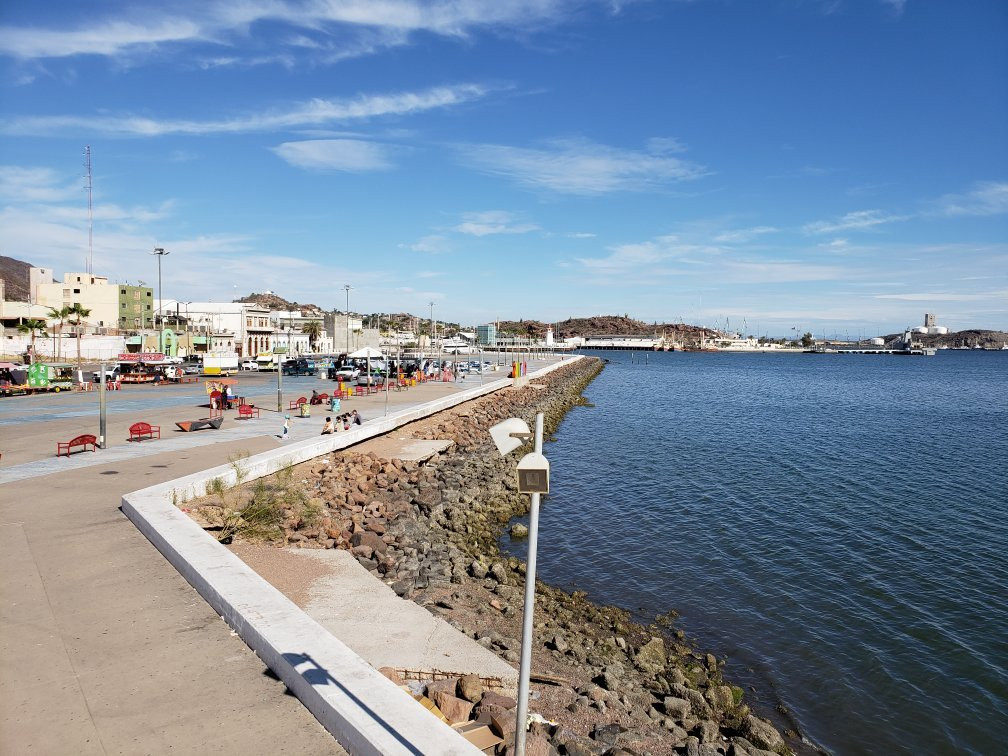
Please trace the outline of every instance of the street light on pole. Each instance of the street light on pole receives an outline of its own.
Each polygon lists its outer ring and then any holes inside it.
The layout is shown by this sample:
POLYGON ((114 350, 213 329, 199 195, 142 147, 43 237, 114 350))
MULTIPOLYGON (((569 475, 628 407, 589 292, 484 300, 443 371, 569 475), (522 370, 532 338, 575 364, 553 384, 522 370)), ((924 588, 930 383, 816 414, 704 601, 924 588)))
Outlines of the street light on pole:
POLYGON ((349 294, 352 288, 349 284, 345 284, 343 288, 345 289, 346 293, 346 354, 349 355, 351 351, 350 348, 350 332, 349 309, 349 294))
MULTIPOLYGON (((163 305, 162 291, 161 262, 162 257, 170 253, 163 248, 156 246, 151 254, 157 256, 158 262, 158 291, 159 295, 158 306, 155 318, 155 325, 157 328, 157 320, 161 313, 163 305)), ((158 346, 159 352, 163 354, 163 336, 162 329, 158 328, 158 346)))
MULTIPOLYGON (((533 625, 539 510, 541 493, 549 494, 549 463, 542 453, 544 414, 537 413, 535 422, 534 451, 524 456, 517 464, 518 492, 531 494, 527 565, 525 582, 522 641, 520 661, 518 696, 516 714, 515 751, 518 756, 524 756, 525 750, 533 625)), ((490 434, 499 452, 503 457, 518 448, 533 435, 525 421, 518 418, 510 418, 491 427, 490 434)))

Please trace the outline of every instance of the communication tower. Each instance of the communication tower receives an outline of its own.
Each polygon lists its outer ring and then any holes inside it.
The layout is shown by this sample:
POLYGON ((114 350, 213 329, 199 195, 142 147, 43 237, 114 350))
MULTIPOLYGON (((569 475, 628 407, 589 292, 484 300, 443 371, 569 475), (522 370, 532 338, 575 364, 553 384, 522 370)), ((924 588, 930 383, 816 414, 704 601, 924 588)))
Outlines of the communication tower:
POLYGON ((89 275, 93 274, 93 217, 92 194, 92 183, 91 160, 90 146, 87 145, 84 152, 86 176, 86 185, 88 208, 88 254, 86 262, 86 270, 89 275))

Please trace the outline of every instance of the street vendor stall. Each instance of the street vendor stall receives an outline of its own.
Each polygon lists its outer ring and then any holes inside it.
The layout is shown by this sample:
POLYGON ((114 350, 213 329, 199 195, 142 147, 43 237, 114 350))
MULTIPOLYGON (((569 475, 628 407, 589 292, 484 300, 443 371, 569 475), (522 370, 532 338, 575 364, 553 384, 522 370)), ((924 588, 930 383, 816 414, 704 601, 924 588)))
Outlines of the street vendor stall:
POLYGON ((232 404, 240 404, 244 403, 244 397, 238 396, 235 388, 239 383, 238 379, 232 378, 217 378, 205 381, 206 392, 211 401, 211 408, 217 403, 220 407, 226 402, 229 409, 232 404), (230 387, 230 396, 227 394, 230 387))

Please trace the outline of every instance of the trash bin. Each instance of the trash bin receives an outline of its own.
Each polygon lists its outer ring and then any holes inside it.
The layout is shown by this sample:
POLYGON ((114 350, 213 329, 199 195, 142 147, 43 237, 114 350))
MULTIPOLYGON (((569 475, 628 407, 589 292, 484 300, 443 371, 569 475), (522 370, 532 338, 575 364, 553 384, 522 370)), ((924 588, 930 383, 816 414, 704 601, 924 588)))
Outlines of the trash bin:
POLYGON ((300 417, 305 418, 310 416, 310 408, 307 402, 299 404, 300 413, 300 417))

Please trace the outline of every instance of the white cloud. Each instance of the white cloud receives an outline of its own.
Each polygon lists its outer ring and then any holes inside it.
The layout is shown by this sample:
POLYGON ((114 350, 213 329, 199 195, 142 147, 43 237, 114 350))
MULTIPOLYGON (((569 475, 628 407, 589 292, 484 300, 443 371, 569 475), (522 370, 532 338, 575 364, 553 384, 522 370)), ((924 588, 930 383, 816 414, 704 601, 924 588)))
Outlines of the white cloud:
POLYGON ((595 238, 597 234, 588 232, 570 232, 566 233, 567 238, 582 239, 595 238))
POLYGON ((838 220, 830 221, 819 221, 807 224, 802 228, 806 233, 819 234, 853 230, 869 230, 888 223, 906 221, 910 216, 891 215, 877 209, 850 212, 838 220))
POLYGON ((565 194, 589 195, 620 191, 647 191, 668 183, 695 179, 705 175, 705 169, 698 165, 660 152, 628 150, 595 143, 585 139, 558 139, 538 148, 528 148, 488 144, 463 146, 459 150, 471 167, 489 174, 507 177, 525 186, 536 189, 546 189, 565 194))
MULTIPOLYGON (((337 2, 301 2, 293 0, 248 0, 244 2, 192 4, 172 7, 169 14, 161 4, 133 4, 116 16, 92 13, 81 20, 69 18, 61 29, 56 23, 47 28, 8 26, 0 27, 0 54, 23 60, 66 58, 83 55, 96 55, 125 60, 169 52, 183 46, 216 46, 228 53, 211 57, 216 65, 247 64, 263 50, 284 50, 312 61, 332 62, 407 43, 412 34, 422 31, 453 38, 465 38, 477 31, 503 31, 517 29, 537 31, 564 20, 580 6, 607 5, 603 0, 382 0, 341 0, 337 2), (279 36, 269 36, 276 27, 285 29, 279 36)), ((283 63, 284 54, 266 56, 283 63)))
POLYGON ((505 211, 485 211, 464 214, 464 221, 452 229, 456 232, 480 237, 489 235, 510 234, 522 234, 540 230, 539 226, 529 223, 516 223, 512 214, 505 211))
POLYGON ((993 300, 999 300, 1004 301, 1008 300, 1008 290, 969 293, 961 292, 919 292, 895 294, 878 294, 873 297, 877 299, 894 300, 919 302, 936 301, 961 302, 993 300))
POLYGON ((22 203, 29 202, 55 202, 83 196, 83 181, 74 184, 60 178, 53 170, 43 167, 9 166, 0 166, 0 200, 8 202, 22 203))
POLYGON ((937 213, 948 216, 982 216, 1008 213, 1008 182, 977 182, 971 191, 964 194, 949 194, 942 197, 937 203, 937 213))
POLYGON ((449 251, 451 247, 448 239, 441 235, 433 234, 421 238, 412 244, 400 244, 399 247, 412 251, 435 254, 449 251))
POLYGON ((332 139, 328 140, 310 140, 284 143, 272 149, 274 153, 293 166, 315 170, 331 170, 349 172, 384 171, 394 167, 388 156, 389 148, 381 144, 361 140, 343 139, 332 139))
POLYGON ((16 118, 0 122, 0 132, 12 135, 46 135, 55 133, 88 131, 111 135, 147 136, 220 134, 279 131, 385 116, 406 115, 468 102, 483 97, 489 89, 475 83, 435 87, 420 91, 360 96, 349 99, 315 99, 290 105, 287 109, 248 114, 220 120, 160 120, 132 115, 104 116, 44 116, 16 118))
POLYGON ((750 241, 760 236, 777 232, 779 229, 769 226, 759 226, 751 228, 729 230, 719 233, 714 237, 714 241, 720 243, 740 243, 750 241))
POLYGON ((906 0, 881 0, 882 4, 891 9, 894 14, 898 16, 902 14, 905 8, 906 0))

